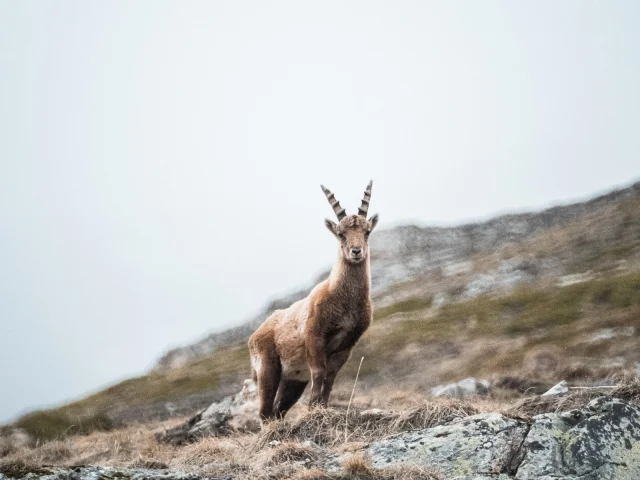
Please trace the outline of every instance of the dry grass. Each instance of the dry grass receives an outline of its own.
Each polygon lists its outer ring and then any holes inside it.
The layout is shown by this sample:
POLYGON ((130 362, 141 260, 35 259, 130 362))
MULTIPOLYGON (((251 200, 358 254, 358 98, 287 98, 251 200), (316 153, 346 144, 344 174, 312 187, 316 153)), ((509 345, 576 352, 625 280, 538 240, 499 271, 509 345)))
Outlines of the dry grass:
POLYGON ((479 413, 478 409, 468 402, 444 400, 424 402, 419 406, 410 408, 403 411, 373 410, 364 411, 353 407, 348 413, 348 423, 346 409, 330 408, 315 408, 296 417, 270 423, 260 432, 255 448, 261 448, 273 441, 285 442, 290 441, 311 441, 322 446, 334 446, 347 442, 366 442, 411 429, 426 428, 451 422, 456 419, 479 413))
POLYGON ((539 413, 571 410, 582 406, 603 393, 640 405, 640 380, 633 380, 610 390, 573 390, 569 395, 557 397, 528 396, 515 401, 504 398, 479 398, 469 402, 449 400, 428 401, 399 410, 363 410, 357 407, 350 409, 347 434, 345 439, 346 408, 315 409, 308 411, 302 407, 288 419, 271 423, 261 433, 241 434, 218 438, 207 438, 182 447, 156 443, 154 435, 159 428, 169 427, 168 422, 137 426, 50 441, 34 446, 25 445, 5 447, 0 458, 0 473, 18 478, 29 472, 36 472, 48 465, 67 467, 82 465, 101 465, 124 469, 129 468, 166 469, 210 477, 229 477, 241 480, 315 479, 362 480, 388 480, 437 479, 435 472, 412 468, 373 469, 361 452, 368 443, 403 431, 437 426, 477 413, 498 412, 511 417, 526 420, 539 413), (322 467, 328 455, 343 455, 347 457, 339 472, 325 472, 322 467))
POLYGON ((36 469, 43 466, 52 465, 64 467, 69 467, 79 465, 99 465, 116 467, 161 468, 168 468, 171 461, 177 454, 177 450, 170 446, 158 444, 155 440, 153 433, 159 424, 149 424, 124 428, 107 432, 95 432, 88 435, 63 438, 33 445, 23 445, 19 448, 15 449, 0 457, 0 471, 7 469, 13 469, 17 466, 22 469, 36 469))
POLYGON ((346 409, 301 409, 289 419, 271 423, 262 433, 238 435, 220 438, 206 438, 190 445, 180 447, 156 443, 154 433, 168 424, 143 425, 50 441, 34 446, 26 446, 6 451, 6 455, 0 459, 0 472, 18 477, 48 465, 67 467, 82 465, 100 465, 118 468, 143 468, 175 470, 213 477, 231 477, 246 480, 274 480, 284 478, 314 478, 363 479, 390 479, 437 478, 429 471, 410 469, 374 470, 363 464, 357 469, 357 458, 347 462, 342 473, 327 473, 319 469, 325 456, 332 452, 337 453, 358 452, 368 442, 404 430, 427 427, 449 422, 461 417, 477 413, 478 409, 468 403, 452 401, 429 402, 401 411, 380 410, 367 412, 355 407, 349 413, 348 441, 345 442, 345 421, 346 409))
POLYGON ((521 399, 514 404, 501 410, 503 414, 516 418, 529 419, 534 416, 543 413, 567 411, 583 407, 592 400, 605 394, 609 396, 621 399, 633 404, 640 406, 640 381, 636 379, 611 389, 605 389, 595 388, 572 390, 567 395, 555 396, 532 396, 521 399))
POLYGON ((309 442, 299 443, 290 441, 277 445, 273 448, 264 449, 255 457, 257 465, 266 467, 279 465, 287 463, 309 464, 318 460, 319 456, 319 452, 317 448, 313 448, 309 442))

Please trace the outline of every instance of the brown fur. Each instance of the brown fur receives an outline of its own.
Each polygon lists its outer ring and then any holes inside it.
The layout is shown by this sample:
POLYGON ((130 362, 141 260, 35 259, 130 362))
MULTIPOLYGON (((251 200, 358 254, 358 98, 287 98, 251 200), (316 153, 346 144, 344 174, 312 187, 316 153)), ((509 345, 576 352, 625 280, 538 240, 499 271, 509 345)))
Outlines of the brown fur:
POLYGON ((340 241, 339 257, 328 278, 316 286, 305 299, 298 301, 285 310, 276 310, 257 330, 248 341, 254 375, 257 380, 260 399, 260 415, 263 420, 282 417, 299 399, 308 383, 312 382, 310 403, 326 406, 337 374, 347 360, 354 345, 370 325, 372 318, 372 307, 370 295, 370 266, 368 250, 368 236, 377 223, 377 214, 369 220, 359 214, 343 217, 339 224, 326 220, 326 226, 340 241))

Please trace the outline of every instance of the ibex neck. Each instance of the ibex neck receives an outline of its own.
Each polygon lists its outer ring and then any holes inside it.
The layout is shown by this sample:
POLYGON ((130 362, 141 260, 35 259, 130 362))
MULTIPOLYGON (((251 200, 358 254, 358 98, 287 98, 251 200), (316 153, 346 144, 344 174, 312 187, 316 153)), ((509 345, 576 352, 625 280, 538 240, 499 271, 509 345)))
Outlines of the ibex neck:
POLYGON ((334 265, 329 276, 329 287, 331 291, 340 291, 348 294, 369 296, 371 283, 370 272, 370 263, 368 257, 365 261, 358 264, 353 264, 346 261, 340 256, 338 260, 334 265))

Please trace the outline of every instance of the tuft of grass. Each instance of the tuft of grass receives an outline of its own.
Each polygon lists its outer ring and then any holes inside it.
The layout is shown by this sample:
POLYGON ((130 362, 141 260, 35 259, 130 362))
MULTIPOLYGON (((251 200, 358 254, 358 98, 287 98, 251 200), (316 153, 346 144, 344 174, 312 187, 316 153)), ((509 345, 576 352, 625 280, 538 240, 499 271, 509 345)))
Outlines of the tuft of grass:
POLYGON ((640 381, 636 380, 619 384, 616 388, 610 389, 588 389, 572 390, 568 395, 554 396, 533 396, 524 398, 518 401, 513 405, 505 409, 503 413, 514 418, 521 418, 530 419, 534 416, 543 413, 567 411, 584 407, 587 403, 595 398, 607 395, 612 398, 618 398, 636 405, 640 405, 640 381))
POLYGON ((448 423, 458 418, 463 418, 480 412, 469 403, 455 400, 443 400, 441 401, 425 402, 421 405, 398 412, 381 410, 362 410, 352 407, 348 413, 348 422, 344 422, 347 415, 346 409, 330 408, 315 408, 295 418, 270 423, 265 426, 258 436, 256 447, 261 448, 273 441, 288 442, 302 442, 310 440, 319 445, 334 446, 345 442, 345 424, 347 428, 347 441, 367 441, 410 429, 427 428, 448 423))
POLYGON ((347 475, 358 477, 371 476, 372 472, 369 459, 363 454, 357 454, 349 457, 343 462, 342 467, 344 471, 347 475))

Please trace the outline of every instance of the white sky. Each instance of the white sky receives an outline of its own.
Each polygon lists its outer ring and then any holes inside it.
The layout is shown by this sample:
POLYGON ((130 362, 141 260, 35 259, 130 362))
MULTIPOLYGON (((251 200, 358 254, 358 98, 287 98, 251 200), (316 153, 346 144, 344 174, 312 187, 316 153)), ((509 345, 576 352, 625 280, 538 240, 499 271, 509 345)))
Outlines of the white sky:
POLYGON ((322 182, 334 191, 349 212, 354 212, 368 179, 375 179, 371 211, 381 213, 381 227, 410 221, 450 224, 512 210, 532 209, 585 196, 635 180, 639 176, 640 118, 640 3, 632 1, 428 2, 325 1, 321 2, 0 0, 0 421, 33 406, 56 404, 145 369, 165 350, 244 319, 269 298, 305 283, 334 260, 335 244, 321 221, 332 213, 319 187, 322 182))

